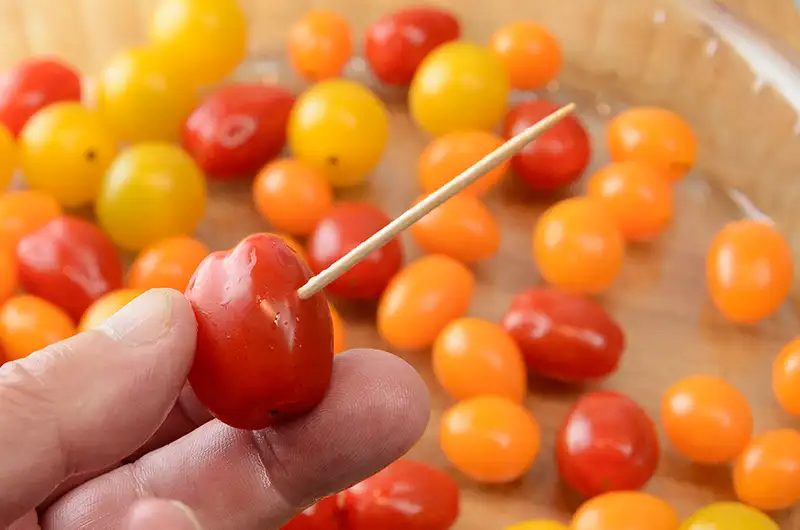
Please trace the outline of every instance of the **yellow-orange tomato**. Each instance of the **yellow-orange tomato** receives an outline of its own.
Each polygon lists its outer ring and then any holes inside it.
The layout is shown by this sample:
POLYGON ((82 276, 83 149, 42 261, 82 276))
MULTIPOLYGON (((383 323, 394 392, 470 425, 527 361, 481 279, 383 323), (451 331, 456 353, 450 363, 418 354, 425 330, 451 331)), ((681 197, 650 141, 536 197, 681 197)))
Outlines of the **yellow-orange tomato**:
POLYGON ((781 351, 773 363, 772 376, 772 386, 773 392, 780 406, 787 412, 796 416, 800 416, 800 338, 796 338, 787 344, 781 351))
POLYGON ((646 493, 633 491, 620 491, 602 494, 589 500, 582 505, 574 515, 570 526, 570 530, 678 530, 680 523, 678 514, 669 504, 662 500, 646 493))
POLYGON ((0 195, 0 246, 13 250, 21 238, 35 231, 62 214, 62 209, 58 202, 50 195, 40 191, 31 190, 11 191, 0 195))
MULTIPOLYGON (((504 141, 501 137, 490 132, 478 130, 452 132, 437 138, 430 143, 421 154, 418 161, 418 180, 424 192, 430 193, 441 187, 476 163, 481 159, 502 145, 504 141)), ((507 172, 510 162, 506 161, 486 174, 463 191, 476 196, 482 196, 497 184, 507 172)))
POLYGON ((473 273, 457 260, 441 255, 430 255, 409 264, 398 272, 388 285, 380 300, 377 313, 377 325, 379 333, 391 346, 401 349, 422 349, 431 346, 441 331, 451 321, 464 315, 470 306, 475 280, 473 273))
POLYGON ((190 279, 198 265, 209 253, 207 246, 198 240, 188 236, 178 236, 162 240, 143 250, 138 256, 131 267, 128 280, 128 286, 135 289, 144 290, 155 288, 171 288, 183 292, 186 288, 190 279))
POLYGON ((16 290, 18 283, 18 274, 16 262, 14 255, 10 250, 0 247, 0 304, 11 298, 16 290))
POLYGON ((633 160, 642 161, 658 167, 673 180, 679 179, 689 171, 695 162, 697 148, 695 135, 691 127, 682 117, 667 109, 655 107, 636 107, 620 113, 608 124, 606 138, 611 157, 614 161, 633 160))
POLYGON ((490 48, 501 60, 510 74, 511 86, 516 89, 529 90, 542 88, 557 77, 562 65, 562 53, 561 48, 557 40, 551 32, 539 24, 529 21, 515 21, 500 28, 492 36, 490 40, 490 48))
POLYGON ((793 272, 793 261, 789 245, 771 224, 765 221, 747 219, 731 222, 716 235, 709 248, 706 260, 706 280, 710 296, 717 309, 728 319, 736 323, 750 324, 771 316, 778 310, 787 297, 791 288, 793 272))
POLYGON ((464 263, 471 263, 488 258, 496 253, 500 244, 501 232, 497 220, 490 210, 474 195, 458 194, 422 218, 409 229, 414 239, 424 251, 430 254, 442 254, 453 258, 464 263))
POLYGON ((587 194, 604 202, 616 219, 623 234, 627 239, 635 241, 648 241, 659 234, 667 227, 673 216, 673 203, 671 181, 655 167, 640 161, 625 161, 609 164, 592 175, 587 183, 587 194))
POLYGON ((346 18, 337 13, 327 10, 315 9, 308 12, 290 27, 287 42, 287 47, 289 62, 296 72, 308 80, 317 81, 337 77, 350 59, 352 52, 352 40, 350 26, 346 18))
POLYGON ((767 511, 786 509, 800 501, 800 432, 792 429, 778 429, 766 432, 754 438, 739 456, 734 466, 733 479, 734 489, 739 500, 760 510, 767 511))
POLYGON ((333 345, 334 355, 345 351, 346 347, 346 328, 343 320, 338 312, 333 306, 329 305, 331 314, 333 333, 333 345))
POLYGON ((261 170, 254 181, 253 188, 253 197, 255 205, 262 217, 276 228, 289 234, 300 236, 305 236, 311 233, 333 203, 333 194, 331 186, 324 173, 301 161, 294 159, 282 159, 270 163, 261 170))
POLYGON ((54 343, 70 337, 76 333, 75 325, 68 314, 58 307, 43 299, 27 295, 20 295, 7 300, 0 308, 0 340, 8 360, 14 360, 23 358, 54 343))
POLYGON ((615 219, 606 206, 596 199, 585 197, 576 197, 559 202, 544 212, 537 222, 533 235, 533 256, 541 274, 548 283, 569 291, 590 294, 597 294, 609 288, 621 272, 625 250, 624 239, 615 219))
POLYGON ((464 474, 477 481, 487 483, 507 483, 519 479, 532 467, 540 448, 540 428, 533 414, 522 406, 506 398, 486 395, 459 402, 446 411, 442 417, 440 429, 440 445, 447 459, 464 474))
POLYGON ((474 318, 461 318, 451 321, 438 336, 433 346, 432 359, 434 373, 439 383, 455 400, 464 400, 485 395, 500 396, 521 404, 526 394, 527 386, 526 366, 520 350, 513 338, 500 326, 485 320, 474 318))
POLYGON ((708 464, 717 464, 727 462, 737 457, 750 440, 753 428, 752 411, 746 399, 740 391, 723 379, 713 376, 697 375, 682 379, 668 388, 662 400, 661 409, 661 418, 667 436, 678 452, 696 462, 708 464))
POLYGON ((146 291, 142 289, 125 288, 109 292, 96 300, 92 304, 86 311, 79 322, 78 331, 86 331, 93 328, 97 328, 113 315, 136 298, 146 291))

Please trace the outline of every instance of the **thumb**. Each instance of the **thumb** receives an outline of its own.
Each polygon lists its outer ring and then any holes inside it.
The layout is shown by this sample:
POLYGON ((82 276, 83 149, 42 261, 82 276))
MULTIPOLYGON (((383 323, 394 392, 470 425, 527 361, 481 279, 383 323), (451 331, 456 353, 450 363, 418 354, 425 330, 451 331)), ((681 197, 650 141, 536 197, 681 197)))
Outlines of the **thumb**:
POLYGON ((134 504, 127 516, 125 527, 129 530, 201 530, 201 526, 195 513, 187 506, 180 502, 160 499, 151 498, 142 500, 134 504))
POLYGON ((112 465, 132 453, 153 435, 174 403, 185 381, 195 349, 196 325, 193 312, 187 300, 177 291, 158 289, 147 292, 123 308, 100 327, 55 344, 18 361, 7 363, 0 369, 0 455, 15 455, 0 459, 0 529, 42 502, 61 482, 73 475, 86 473, 112 465))

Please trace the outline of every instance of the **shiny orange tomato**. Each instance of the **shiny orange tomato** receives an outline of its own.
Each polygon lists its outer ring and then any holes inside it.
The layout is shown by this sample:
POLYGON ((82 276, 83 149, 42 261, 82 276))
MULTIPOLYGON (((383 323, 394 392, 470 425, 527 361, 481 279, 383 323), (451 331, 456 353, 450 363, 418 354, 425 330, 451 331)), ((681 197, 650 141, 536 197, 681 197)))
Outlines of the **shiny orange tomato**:
POLYGON ((484 483, 507 483, 519 479, 532 467, 540 448, 540 428, 533 414, 522 406, 506 398, 486 395, 460 402, 446 411, 442 417, 440 428, 440 445, 447 459, 460 471, 472 479, 484 483))
POLYGON ((82 332, 93 328, 97 328, 113 315, 146 291, 142 289, 137 289, 123 288, 108 293, 97 299, 86 311, 79 322, 78 331, 82 332))
POLYGON ((333 330, 333 348, 334 354, 341 353, 346 350, 346 329, 345 324, 339 313, 333 306, 329 304, 333 330))
POLYGON ((297 73, 308 80, 317 81, 337 77, 342 71, 352 55, 352 41, 350 25, 346 18, 339 14, 329 10, 315 9, 308 12, 290 27, 286 46, 290 63, 297 73))
POLYGON ((574 515, 570 526, 570 530, 678 530, 680 522, 677 512, 668 504, 664 501, 647 493, 631 491, 619 491, 606 493, 593 498, 584 503, 574 515))
POLYGON ((533 234, 533 256, 541 274, 548 283, 569 291, 590 294, 597 294, 609 288, 621 272, 625 250, 623 236, 613 216, 606 206, 595 198, 577 197, 559 202, 544 212, 537 222, 533 234))
POLYGON ((750 440, 753 428, 753 418, 751 408, 742 393, 727 381, 715 376, 695 375, 678 381, 668 388, 662 400, 661 409, 661 419, 666 435, 677 450, 693 461, 706 464, 718 464, 727 462, 737 457, 750 440))
POLYGON ((779 429, 766 432, 754 438, 739 456, 734 466, 733 477, 734 489, 739 500, 746 504, 764 511, 779 510, 789 508, 800 500, 800 432, 792 429, 779 429))
POLYGON ((477 197, 465 194, 458 194, 447 201, 411 226, 410 232, 417 244, 428 254, 442 254, 453 258, 464 263, 473 263, 490 257, 496 253, 500 245, 501 233, 499 225, 494 215, 477 197))
MULTIPOLYGON (((490 132, 478 130, 452 132, 433 140, 420 155, 417 174, 418 180, 424 192, 430 193, 436 190, 469 168, 481 159, 502 145, 504 141, 501 137, 490 132)), ((486 174, 467 188, 464 192, 478 196, 482 196, 497 184, 507 172, 510 162, 506 161, 486 174)))
POLYGON ((787 412, 796 416, 800 416, 800 338, 795 338, 783 348, 773 363, 772 374, 772 386, 773 392, 780 406, 787 412))
POLYGON ((464 315, 470 306, 475 280, 473 273, 461 263, 451 258, 439 254, 425 257, 409 264, 395 275, 383 293, 378 306, 377 315, 377 325, 380 335, 392 346, 399 349, 423 349, 432 345, 439 334, 449 322, 464 315))
POLYGON ((542 88, 557 77, 561 69, 562 63, 562 53, 560 45, 554 35, 544 27, 532 21, 515 21, 500 28, 492 36, 490 42, 490 48, 503 62, 510 75, 511 87, 522 90, 533 90, 542 88))
POLYGON ((673 218, 673 203, 671 182, 655 167, 643 162, 633 160, 609 164, 592 175, 587 183, 587 195, 598 199, 605 203, 615 217, 624 236, 631 241, 644 241, 652 239, 663 231, 673 218))
POLYGON ((18 285, 18 274, 15 256, 10 250, 0 247, 0 304, 12 297, 16 290, 18 285))
POLYGON ((332 188, 323 172, 297 159, 281 159, 266 165, 259 173, 254 181, 252 190, 255 206, 264 219, 278 229, 292 235, 308 236, 327 213, 333 202, 332 188))
POLYGON ((0 337, 7 360, 14 360, 23 358, 54 343, 70 337, 76 333, 75 325, 67 313, 53 304, 43 299, 28 295, 20 295, 7 300, 0 308, 0 337))
POLYGON ((673 180, 681 179, 692 167, 696 158, 697 142, 692 128, 682 117, 667 109, 655 107, 635 107, 619 114, 607 125, 606 138, 612 160, 616 161, 631 160, 638 160, 654 165, 663 171, 673 180))
POLYGON ((708 251, 706 261, 706 282, 713 303, 726 318, 736 323, 749 324, 770 317, 779 309, 789 294, 793 275, 793 261, 789 245, 773 225, 765 221, 746 219, 729 223, 715 237, 708 251))
POLYGON ((438 381, 449 395, 458 401, 486 395, 500 396, 519 403, 523 401, 527 392, 527 381, 526 366, 519 348, 511 336, 499 325, 485 320, 474 318, 460 318, 450 322, 438 336, 433 346, 432 359, 434 373, 438 381))
POLYGON ((191 277, 198 265, 209 253, 208 247, 197 239, 187 236, 177 236, 162 240, 144 249, 137 257, 130 269, 128 279, 128 286, 135 289, 145 290, 155 288, 170 288, 183 292, 186 288, 191 277))
POLYGON ((58 202, 50 195, 40 191, 32 190, 23 190, 21 191, 13 191, 0 195, 0 247, 4 247, 13 251, 21 238, 40 229, 52 220, 62 215, 62 209, 58 202))

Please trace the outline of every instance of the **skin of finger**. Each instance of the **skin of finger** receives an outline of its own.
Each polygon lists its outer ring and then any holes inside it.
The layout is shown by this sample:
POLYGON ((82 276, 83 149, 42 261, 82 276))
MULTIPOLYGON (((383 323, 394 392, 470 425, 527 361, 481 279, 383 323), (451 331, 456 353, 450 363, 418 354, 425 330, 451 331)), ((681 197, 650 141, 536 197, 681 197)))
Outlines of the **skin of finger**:
POLYGON ((201 530, 201 526, 197 517, 190 508, 177 502, 160 499, 144 499, 134 504, 126 516, 126 520, 122 527, 127 530, 201 530))
POLYGON ((85 332, 0 368, 0 454, 15 456, 0 459, 0 528, 4 527, 43 501, 59 484, 73 476, 88 473, 112 465, 133 452, 152 436, 174 404, 186 378, 193 356, 196 337, 196 324, 191 306, 179 292, 170 290, 153 290, 144 294, 116 314, 103 329, 85 332))
POLYGON ((69 530, 88 527, 99 530, 118 528, 128 506, 143 496, 163 497, 180 500, 194 509, 205 526, 217 530, 256 530, 279 527, 300 511, 320 498, 341 490, 373 474, 403 455, 422 436, 429 418, 429 397, 427 388, 413 368, 399 358, 387 353, 371 350, 353 350, 336 356, 331 387, 323 402, 306 417, 265 431, 253 432, 232 429, 215 420, 206 424, 171 444, 146 455, 139 460, 80 486, 60 499, 42 518, 44 529, 69 530), (92 505, 93 513, 87 514, 86 505, 92 505))

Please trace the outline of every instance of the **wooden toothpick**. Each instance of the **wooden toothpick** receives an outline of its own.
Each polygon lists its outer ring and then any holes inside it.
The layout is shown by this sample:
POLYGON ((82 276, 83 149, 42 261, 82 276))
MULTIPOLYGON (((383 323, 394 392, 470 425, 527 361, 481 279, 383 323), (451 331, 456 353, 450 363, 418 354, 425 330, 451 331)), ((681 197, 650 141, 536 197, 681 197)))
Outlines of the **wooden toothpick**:
POLYGON ((577 107, 573 102, 554 112, 537 123, 510 139, 501 146, 440 188, 426 197, 320 273, 311 278, 297 291, 300 299, 307 299, 323 289, 357 264, 368 255, 386 244, 427 214, 520 151, 528 144, 572 112, 577 107))

